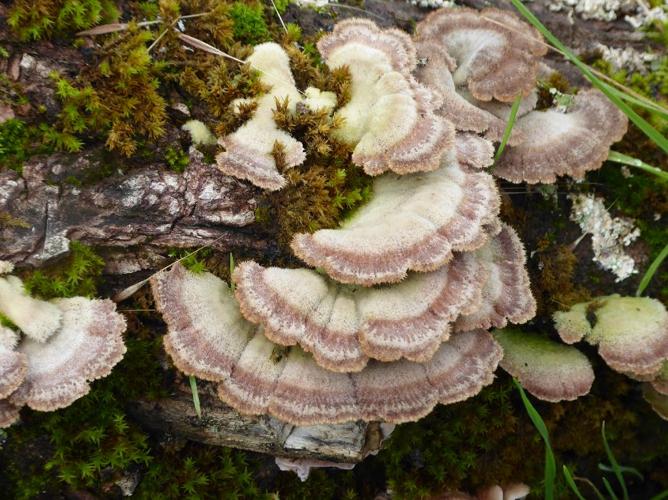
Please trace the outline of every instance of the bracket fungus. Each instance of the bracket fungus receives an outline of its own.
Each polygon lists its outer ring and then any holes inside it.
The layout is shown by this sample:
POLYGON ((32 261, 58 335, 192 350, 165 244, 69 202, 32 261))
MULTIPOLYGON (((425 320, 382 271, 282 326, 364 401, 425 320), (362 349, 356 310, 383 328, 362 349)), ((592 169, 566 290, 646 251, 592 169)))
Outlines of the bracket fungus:
POLYGON ((50 411, 68 406, 77 399, 88 393, 90 381, 107 376, 111 370, 122 358, 126 350, 122 336, 125 326, 124 317, 115 311, 115 304, 109 300, 93 300, 82 297, 55 299, 48 302, 29 297, 17 277, 10 276, 0 279, 3 285, 2 310, 25 335, 21 338, 20 333, 0 326, 0 428, 10 425, 17 419, 20 408, 26 405, 36 410, 50 411), (53 315, 58 319, 53 328, 53 315), (30 311, 36 311, 30 319, 30 311), (41 334, 35 337, 35 330, 41 334))
POLYGON ((450 335, 450 324, 462 312, 473 310, 479 306, 483 275, 475 258, 470 254, 460 254, 450 264, 430 273, 413 273, 398 285, 376 288, 365 288, 342 285, 312 270, 298 269, 264 268, 252 261, 243 263, 235 269, 236 295, 243 314, 249 320, 263 325, 265 334, 271 341, 281 345, 293 345, 298 343, 306 350, 312 352, 317 363, 329 370, 344 372, 361 370, 370 358, 386 361, 394 361, 402 357, 418 362, 426 362, 450 335))
POLYGON ((482 291, 482 299, 478 308, 471 312, 460 316, 455 325, 455 331, 467 331, 480 328, 484 329, 505 327, 509 321, 516 324, 524 323, 534 317, 536 312, 536 302, 531 292, 529 278, 525 267, 526 257, 522 243, 514 230, 506 224, 501 224, 501 231, 484 246, 475 252, 477 259, 485 269, 486 278, 482 291))
POLYGON ((17 333, 6 327, 0 326, 0 400, 6 398, 18 388, 25 378, 27 370, 27 361, 25 355, 15 350, 19 337, 17 333))
POLYGON ((216 159, 218 168, 225 173, 249 181, 263 189, 276 190, 283 187, 287 181, 279 172, 272 152, 277 141, 283 146, 285 168, 293 167, 302 163, 306 157, 302 144, 277 126, 272 115, 278 103, 287 100, 288 108, 291 112, 295 112, 297 103, 301 100, 301 95, 296 86, 290 67, 288 55, 278 44, 269 42, 256 46, 246 61, 252 68, 260 72, 259 78, 262 83, 270 87, 270 91, 259 97, 252 118, 231 134, 219 139, 219 143, 225 148, 225 152, 218 154, 216 159))
POLYGON ((518 119, 515 125, 526 138, 518 145, 511 145, 494 168, 494 174, 512 182, 553 183, 559 175, 568 175, 577 179, 582 179, 587 171, 599 168, 607 158, 610 146, 621 139, 627 131, 627 118, 600 90, 590 89, 581 91, 575 97, 567 112, 563 113, 556 110, 533 111, 518 119))
POLYGON ((416 72, 416 77, 436 94, 439 114, 454 124, 457 130, 481 133, 488 139, 497 142, 501 141, 511 110, 510 103, 521 97, 517 118, 504 153, 495 166, 493 174, 512 182, 553 183, 560 174, 580 179, 587 171, 599 168, 607 157, 610 146, 621 139, 627 130, 627 117, 598 90, 583 90, 574 97, 572 105, 565 113, 558 109, 533 110, 537 103, 537 78, 546 71, 540 62, 547 48, 538 32, 511 13, 490 8, 479 11, 463 8, 437 10, 418 23, 415 38, 418 55, 423 62, 416 72))
POLYGON ((35 410, 50 411, 68 406, 77 399, 87 394, 91 390, 88 382, 107 376, 111 370, 122 358, 126 350, 122 337, 125 326, 124 317, 116 312, 114 303, 109 300, 92 300, 81 297, 64 299, 55 299, 51 302, 63 312, 63 319, 61 327, 47 342, 41 343, 28 338, 22 341, 17 349, 27 357, 28 369, 24 382, 10 397, 10 401, 17 406, 27 405, 35 410))
POLYGON ((336 133, 339 140, 354 146, 352 159, 355 164, 362 166, 367 174, 378 175, 389 170, 399 174, 438 169, 440 155, 453 147, 454 129, 451 123, 434 113, 434 97, 431 91, 416 80, 412 74, 417 64, 415 48, 411 39, 407 34, 396 29, 381 29, 371 21, 360 19, 350 19, 338 23, 332 32, 322 37, 317 44, 318 49, 327 65, 333 69, 345 66, 349 68, 352 79, 350 101, 336 112, 335 116, 343 119, 343 125, 336 133))
POLYGON ((337 229, 322 229, 311 234, 303 233, 294 236, 291 246, 295 254, 311 266, 323 268, 329 276, 341 282, 368 286, 385 282, 397 282, 404 278, 408 270, 429 271, 437 269, 451 260, 455 251, 469 251, 481 247, 489 237, 484 225, 495 222, 499 210, 500 200, 493 178, 485 172, 472 172, 458 163, 456 152, 443 155, 441 168, 435 171, 401 176, 389 174, 377 178, 373 185, 374 197, 337 229))
POLYGON ((511 329, 505 329, 494 332, 494 336, 503 348, 504 356, 499 365, 519 381, 524 388, 539 399, 551 402, 576 399, 589 393, 594 380, 594 373, 588 358, 574 347, 551 341, 538 335, 511 329))
POLYGON ((431 41, 437 43, 444 48, 454 66, 453 79, 456 86, 465 86, 477 100, 488 101, 494 99, 504 102, 513 102, 518 94, 525 96, 529 94, 534 87, 541 57, 547 53, 547 48, 536 29, 521 21, 510 12, 489 8, 480 11, 466 8, 440 9, 432 13, 417 25, 416 34, 417 41, 431 41))
POLYGON ((623 297, 616 294, 608 296, 599 297, 592 301, 575 305, 568 311, 554 313, 555 327, 564 342, 571 344, 583 339, 593 345, 598 345, 599 354, 612 369, 636 377, 653 377, 659 375, 668 356, 668 312, 663 304, 657 300, 645 297, 623 297))
POLYGON ((243 413, 269 414, 295 425, 307 425, 362 420, 379 420, 396 423, 418 419, 430 412, 437 403, 449 403, 462 400, 475 394, 484 386, 492 382, 494 371, 502 354, 499 346, 487 332, 477 331, 459 334, 441 345, 429 362, 417 363, 404 360, 387 363, 373 361, 357 373, 343 373, 326 370, 318 365, 311 355, 296 347, 286 348, 273 343, 263 334, 263 329, 244 320, 230 288, 220 279, 208 273, 194 274, 176 263, 171 270, 160 273, 152 278, 151 282, 158 309, 162 311, 169 330, 165 340, 167 349, 176 365, 184 373, 219 382, 219 397, 243 413))

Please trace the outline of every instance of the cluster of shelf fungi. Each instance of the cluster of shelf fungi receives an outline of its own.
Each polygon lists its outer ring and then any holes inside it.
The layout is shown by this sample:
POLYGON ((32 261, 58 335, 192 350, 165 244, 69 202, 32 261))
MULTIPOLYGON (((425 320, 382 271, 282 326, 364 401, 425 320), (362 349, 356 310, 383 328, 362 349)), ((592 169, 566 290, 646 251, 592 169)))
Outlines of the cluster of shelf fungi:
MULTIPOLYGON (((595 376, 587 358, 575 348, 507 328, 533 319, 536 308, 525 266, 526 253, 516 232, 499 218, 500 198, 495 176, 512 182, 551 183, 564 174, 578 179, 604 163, 611 145, 626 133, 626 117, 597 90, 580 90, 567 109, 537 109, 537 82, 552 70, 542 61, 547 49, 538 32, 507 11, 459 9, 437 9, 418 24, 414 36, 360 19, 343 20, 317 42, 320 55, 331 70, 347 65, 351 76, 350 99, 340 107, 335 93, 296 88, 287 53, 275 42, 258 45, 246 61, 269 91, 256 99, 254 116, 233 133, 219 139, 218 170, 271 192, 286 187, 283 169, 297 167, 306 160, 305 147, 273 121, 276 103, 287 101, 289 113, 324 111, 343 125, 333 131, 336 139, 351 146, 353 163, 373 177, 373 197, 338 228, 295 235, 290 246, 304 268, 266 267, 254 261, 239 262, 229 284, 210 273, 193 273, 177 262, 149 279, 154 297, 168 329, 163 345, 179 372, 211 383, 200 387, 204 403, 218 399, 230 406, 205 404, 204 417, 196 424, 189 393, 180 394, 169 408, 160 402, 138 402, 132 410, 149 424, 156 412, 187 437, 286 456, 353 463, 378 450, 391 425, 423 418, 437 406, 471 398, 492 381, 499 363, 536 396, 549 401, 571 400, 588 393, 595 376), (512 103, 521 98, 517 120, 503 155, 494 163, 495 146, 503 137, 512 103), (275 143, 283 145, 282 165, 275 164, 275 143)), ((123 355, 122 332, 126 325, 111 302, 78 298, 45 302, 27 296, 17 277, 0 277, 0 311, 19 328, 0 330, 0 425, 15 423, 22 405, 44 411, 65 407, 88 391, 88 381, 107 375, 123 355)), ((661 304, 651 299, 610 296, 556 315, 557 329, 566 344, 584 339, 594 343, 609 366, 645 382, 666 413, 668 386, 668 315, 661 304), (638 348, 625 324, 605 320, 605 315, 622 307, 637 320, 647 348, 638 348), (590 313, 601 314, 595 326, 588 323, 590 313)), ((237 112, 244 100, 234 104, 230 112, 237 112)))

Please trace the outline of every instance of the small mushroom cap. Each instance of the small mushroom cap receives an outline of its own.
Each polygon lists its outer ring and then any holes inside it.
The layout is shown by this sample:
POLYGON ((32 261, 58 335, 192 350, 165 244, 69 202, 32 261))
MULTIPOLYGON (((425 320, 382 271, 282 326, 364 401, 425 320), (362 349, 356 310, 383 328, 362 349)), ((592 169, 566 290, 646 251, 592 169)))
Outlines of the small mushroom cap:
POLYGON ((18 421, 21 407, 16 406, 12 404, 9 400, 5 399, 0 399, 0 428, 6 428, 18 421))
POLYGON ((58 329, 61 323, 62 315, 61 311, 51 303, 30 297, 24 289, 22 281, 14 276, 8 276, 0 279, 0 312, 21 329, 21 331, 31 338, 39 342, 44 342, 58 329))
POLYGON ((390 170, 400 174, 438 169, 441 154, 453 147, 454 129, 451 123, 434 114, 434 95, 412 77, 411 72, 416 64, 415 48, 409 36, 395 29, 383 30, 368 20, 353 19, 338 23, 332 33, 321 38, 318 43, 318 49, 330 68, 348 67, 352 76, 350 101, 337 112, 336 116, 343 119, 343 125, 335 132, 340 141, 354 145, 353 162, 363 167, 366 173, 374 176, 390 170))
POLYGON ((27 361, 24 355, 16 351, 15 348, 19 337, 17 333, 6 327, 0 326, 0 400, 5 399, 20 386, 24 379, 27 371, 27 361))
POLYGON ((598 345, 599 353, 609 366, 618 372, 642 375, 657 375, 668 357, 668 312, 663 304, 657 300, 645 297, 622 297, 616 294, 599 298, 586 304, 579 304, 566 313, 558 312, 554 314, 555 325, 559 333, 566 341, 584 337, 586 341, 593 345, 598 345), (587 314, 595 314, 596 322, 592 327, 587 318, 587 314))
POLYGON ((249 320, 263 325, 265 335, 273 342, 283 345, 299 344, 306 350, 312 352, 317 363, 329 370, 340 372, 360 371, 370 358, 386 361, 393 361, 404 357, 412 361, 423 362, 430 359, 443 341, 449 337, 451 323, 461 312, 474 310, 478 305, 484 277, 475 258, 470 254, 459 254, 450 264, 430 273, 413 273, 399 284, 377 288, 356 288, 339 284, 311 270, 299 269, 264 268, 252 261, 242 263, 235 269, 236 295, 243 314, 249 320))
POLYGON ((422 364, 405 361, 388 363, 374 362, 358 373, 338 373, 322 369, 310 355, 295 347, 287 348, 274 344, 257 328, 243 319, 237 306, 235 311, 233 294, 218 278, 206 273, 194 275, 177 264, 170 270, 162 273, 153 290, 170 331, 169 335, 183 336, 189 339, 188 349, 168 351, 178 365, 191 366, 223 358, 223 363, 214 370, 219 374, 219 397, 243 413, 271 415, 295 425, 310 425, 350 421, 359 419, 401 422, 417 419, 429 413, 437 402, 447 403, 462 400, 477 393, 483 386, 492 382, 494 371, 501 357, 501 349, 488 332, 478 331, 458 335, 440 347, 429 362, 422 364), (234 351, 230 356, 211 355, 211 350, 234 351), (225 305, 215 308, 212 304, 217 301, 225 305), (180 358, 191 357, 185 361, 174 357, 175 352, 180 358))
POLYGON ((555 110, 533 111, 518 120, 515 125, 525 135, 525 140, 519 145, 507 148, 494 169, 494 174, 512 182, 543 183, 552 183, 556 181, 557 176, 568 175, 577 179, 583 178, 586 172, 600 168, 608 155, 610 146, 621 139, 626 132, 628 121, 625 115, 600 91, 593 89, 578 92, 571 107, 565 114, 555 110))
POLYGON ((430 42, 439 44, 458 65, 452 74, 456 86, 466 85, 476 99, 487 101, 494 99, 504 102, 512 102, 518 94, 528 95, 535 84, 540 58, 547 53, 547 48, 537 30, 520 20, 512 13, 492 8, 488 8, 481 11, 465 8, 453 8, 434 11, 418 24, 416 30, 416 38, 418 42, 430 42))
POLYGON ((442 167, 437 171, 398 177, 389 173, 374 180, 374 197, 339 228, 320 230, 312 234, 298 234, 293 238, 291 246, 295 254, 311 266, 323 268, 329 276, 341 282, 368 286, 386 282, 397 282, 404 278, 408 270, 429 271, 437 269, 451 260, 454 251, 469 251, 481 247, 488 238, 484 225, 495 220, 499 209, 499 197, 493 178, 485 172, 470 172, 459 165, 454 155, 444 155, 442 167))
POLYGON ((595 374, 587 357, 574 347, 554 342, 538 335, 511 329, 494 331, 495 338, 503 348, 504 355, 500 364, 502 368, 516 378, 532 394, 540 399, 551 402, 557 402, 565 400, 574 400, 589 393, 595 374))
POLYGON ((227 150, 216 157, 217 165, 220 170, 229 175, 248 180, 258 187, 269 190, 277 190, 283 187, 286 181, 277 168, 272 152, 276 142, 280 143, 284 149, 285 169, 302 163, 306 159, 303 145, 284 131, 279 129, 273 119, 273 113, 276 107, 276 100, 283 101, 288 99, 289 109, 293 112, 301 98, 290 69, 289 57, 279 45, 274 43, 265 43, 256 46, 246 62, 254 69, 260 71, 260 82, 272 87, 270 91, 257 99, 257 107, 252 118, 234 132, 220 139, 219 143, 227 150))
POLYGON ((163 271, 153 276, 150 281, 157 308, 169 326, 168 334, 164 338, 165 349, 178 369, 187 375, 210 381, 218 381, 227 376, 243 351, 249 339, 254 333, 255 327, 245 321, 227 284, 210 273, 191 273, 178 262, 168 271, 163 271))
POLYGON ((651 405, 653 410, 664 420, 668 421, 668 396, 657 391, 651 384, 646 383, 642 385, 642 391, 644 399, 651 405))
POLYGON ((536 303, 531 291, 529 277, 525 267, 526 263, 526 255, 522 244, 516 232, 509 225, 501 223, 501 232, 489 240, 487 244, 475 252, 477 258, 486 269, 487 280, 483 288, 481 304, 474 312, 460 316, 455 325, 455 331, 467 331, 479 328, 486 329, 493 327, 500 328, 505 327, 508 321, 517 324, 524 323, 533 318, 536 312, 536 303))
POLYGON ((51 303, 63 312, 62 326, 44 343, 25 338, 17 349, 27 357, 28 367, 25 381, 10 397, 11 403, 18 406, 27 405, 36 410, 50 411, 68 406, 77 399, 87 394, 91 390, 88 382, 107 376, 111 370, 122 358, 126 350, 122 337, 125 326, 124 317, 115 311, 115 304, 109 300, 91 300, 81 297, 65 299, 56 299, 51 303))

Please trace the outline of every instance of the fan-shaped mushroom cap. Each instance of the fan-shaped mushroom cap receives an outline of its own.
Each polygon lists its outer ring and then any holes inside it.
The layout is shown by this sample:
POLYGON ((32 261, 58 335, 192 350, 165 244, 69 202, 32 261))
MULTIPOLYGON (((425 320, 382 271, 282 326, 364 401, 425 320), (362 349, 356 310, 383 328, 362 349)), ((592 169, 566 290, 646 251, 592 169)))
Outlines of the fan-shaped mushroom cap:
POLYGON ((56 306, 48 302, 35 299, 29 296, 25 290, 22 282, 18 277, 12 276, 0 277, 0 312, 21 329, 21 331, 34 340, 44 342, 57 330, 61 323, 62 313, 56 306))
MULTIPOLYGON (((416 69, 416 75, 419 81, 428 87, 437 96, 437 113, 453 123, 457 130, 484 133, 486 138, 493 141, 500 142, 506 127, 507 118, 504 120, 480 106, 479 102, 470 102, 462 94, 462 90, 456 87, 451 72, 455 70, 456 64, 448 55, 442 46, 431 41, 416 44, 419 56, 424 63, 416 69)), ((519 144, 524 138, 519 129, 513 128, 508 144, 519 144)))
POLYGON ((296 255, 313 267, 323 268, 328 275, 340 282, 367 285, 398 281, 404 278, 408 270, 427 271, 438 269, 451 259, 454 251, 469 251, 480 247, 486 242, 487 234, 483 226, 495 219, 499 209, 499 198, 493 178, 485 172, 471 172, 459 166, 454 154, 445 154, 441 168, 432 172, 400 176, 388 174, 375 180, 373 187, 374 197, 338 229, 319 230, 312 234, 298 234, 293 238, 291 246, 296 255))
POLYGON ((236 295, 243 314, 249 320, 263 325, 265 334, 271 341, 283 345, 299 344, 306 350, 312 352, 317 363, 329 370, 340 372, 360 371, 370 358, 391 361, 404 357, 412 361, 423 362, 430 359, 443 341, 449 337, 451 323, 462 311, 471 311, 478 306, 484 275, 472 254, 458 254, 450 264, 430 273, 414 273, 399 284, 377 288, 357 288, 339 284, 309 269, 264 268, 252 261, 242 263, 235 269, 236 295))
MULTIPOLYGON (((179 352, 182 357, 191 356, 196 360, 225 360, 217 368, 220 397, 242 413, 269 414, 295 425, 308 425, 343 422, 357 419, 401 422, 417 419, 429 413, 435 404, 458 401, 473 395, 493 380, 493 372, 501 356, 501 349, 487 332, 479 331, 458 335, 440 347, 429 362, 422 364, 404 361, 390 363, 372 362, 362 371, 352 374, 331 372, 318 366, 312 357, 296 347, 286 348, 272 343, 264 335, 261 328, 255 327, 242 318, 231 291, 212 275, 190 273, 177 264, 170 271, 161 273, 154 283, 153 290, 161 310, 175 312, 164 316, 171 334, 189 332, 190 348, 179 352), (211 355, 212 345, 209 339, 217 339, 215 348, 226 355, 211 355), (220 305, 212 309, 211 304, 217 300, 220 305), (206 320, 198 317, 206 310, 206 320), (208 330, 202 331, 204 324, 208 330)), ((186 365, 197 363, 191 359, 186 365)))
POLYGON ((500 363, 501 367, 514 377, 532 394, 540 399, 551 402, 558 402, 564 400, 573 400, 588 393, 594 380, 594 373, 591 365, 587 357, 574 347, 554 342, 535 334, 525 333, 510 329, 494 331, 495 338, 501 345, 505 354, 500 363))
POLYGON ((124 317, 115 311, 115 304, 109 300, 92 300, 81 297, 53 300, 52 304, 63 312, 62 326, 51 336, 47 342, 41 343, 28 338, 23 340, 17 349, 27 357, 28 367, 25 381, 10 397, 10 402, 18 406, 27 405, 36 410, 49 411, 68 406, 77 399, 87 394, 90 389, 89 382, 107 376, 111 370, 122 358, 126 350, 122 337, 125 326, 124 317))
POLYGON ((296 105, 301 99, 290 69, 289 57, 277 43, 266 43, 255 46, 253 54, 246 59, 253 69, 260 71, 260 82, 272 87, 268 93, 258 98, 257 107, 252 118, 233 133, 219 139, 219 143, 227 150, 216 157, 218 168, 226 174, 245 179, 262 188, 269 190, 276 190, 281 188, 287 183, 278 170, 272 153, 275 143, 281 143, 284 149, 285 167, 289 168, 301 164, 305 159, 305 152, 302 144, 284 131, 279 129, 273 119, 273 113, 276 107, 276 100, 283 101, 288 98, 289 109, 294 112, 296 105))
POLYGON ((588 303, 578 304, 566 312, 556 312, 553 317, 557 331, 565 342, 572 343, 583 338, 592 345, 598 345, 599 353, 609 366, 617 371, 642 375, 658 374, 668 356, 668 312, 663 304, 657 300, 645 297, 622 297, 616 294, 598 298, 588 303), (588 319, 588 314, 594 314, 597 322, 592 326, 588 319))
POLYGON ((414 79, 410 73, 416 64, 415 48, 409 36, 396 29, 382 30, 371 21, 359 19, 349 19, 337 24, 332 33, 321 38, 318 43, 318 49, 330 68, 347 66, 352 76, 350 101, 337 112, 336 116, 344 119, 343 125, 335 132, 341 141, 355 146, 352 159, 355 164, 362 166, 367 174, 377 175, 389 170, 402 174, 419 171, 428 171, 438 168, 441 154, 453 146, 454 130, 452 124, 433 113, 435 106, 432 93, 414 79))
POLYGON ((577 93, 570 108, 565 114, 555 110, 533 111, 518 120, 515 125, 525 135, 525 140, 519 145, 507 148, 494 169, 494 174, 512 182, 545 183, 553 183, 559 175, 568 175, 578 179, 582 179, 587 171, 599 168, 608 156, 610 146, 621 139, 627 131, 627 117, 602 93, 594 88, 577 93))
POLYGON ((19 418, 20 408, 12 404, 9 400, 5 399, 0 399, 0 428, 5 428, 10 426, 16 422, 19 418))
POLYGON ((472 169, 482 169, 492 165, 494 161, 494 145, 489 141, 475 134, 467 133, 458 133, 456 139, 456 149, 457 159, 460 165, 468 167, 472 169))
POLYGON ((642 384, 642 391, 644 399, 651 405, 656 414, 660 416, 663 419, 668 421, 668 396, 659 392, 650 384, 642 384))
POLYGON ((187 375, 195 376, 204 380, 218 381, 227 376, 238 359, 255 330, 255 326, 245 321, 227 284, 210 273, 194 273, 187 271, 181 264, 175 264, 170 270, 161 272, 152 277, 150 281, 157 308, 162 314, 165 321, 169 326, 168 334, 164 338, 165 349, 178 369, 187 375))
POLYGON ((0 326, 0 400, 4 399, 17 389, 24 379, 27 369, 27 362, 25 356, 15 350, 16 345, 19 337, 17 333, 6 327, 0 326))
POLYGON ((519 94, 527 95, 535 85, 540 59, 547 52, 547 48, 537 30, 520 20, 512 13, 492 8, 488 8, 481 11, 465 8, 435 10, 416 26, 416 37, 418 42, 433 42, 441 46, 457 64, 452 75, 456 86, 466 85, 476 99, 488 101, 493 98, 505 102, 512 102, 519 94))
POLYGON ((525 267, 526 257, 522 243, 514 230, 506 224, 502 224, 502 230, 484 246, 476 252, 476 257, 486 269, 487 280, 483 288, 481 306, 471 313, 460 316, 455 325, 455 331, 467 331, 479 328, 486 329, 492 327, 503 328, 508 321, 518 324, 526 322, 535 316, 536 310, 536 304, 530 288, 529 277, 525 267))

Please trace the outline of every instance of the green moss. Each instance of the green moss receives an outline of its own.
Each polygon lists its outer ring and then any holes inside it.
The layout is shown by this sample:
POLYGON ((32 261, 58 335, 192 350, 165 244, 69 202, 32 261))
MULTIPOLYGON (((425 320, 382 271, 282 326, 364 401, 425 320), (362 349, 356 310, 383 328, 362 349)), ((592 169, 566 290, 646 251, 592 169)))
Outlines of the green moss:
POLYGON ((16 0, 11 6, 7 20, 15 35, 21 40, 35 40, 57 34, 72 34, 78 31, 86 29, 101 22, 111 22, 119 17, 119 13, 114 2, 107 0, 16 0))
POLYGON ((31 294, 47 299, 59 297, 69 297, 78 296, 95 297, 97 293, 97 285, 105 264, 103 259, 96 254, 93 249, 73 240, 70 244, 70 253, 63 261, 33 271, 24 277, 24 284, 27 291, 31 294))
POLYGON ((266 23, 264 19, 264 10, 262 4, 251 2, 247 3, 241 2, 236 2, 230 7, 229 14, 233 22, 233 30, 234 38, 240 42, 253 45, 261 43, 269 40, 269 31, 266 23))
POLYGON ((183 173, 188 165, 189 163, 189 158, 188 153, 180 149, 177 149, 169 145, 165 152, 165 160, 167 164, 171 170, 177 173, 183 173))
POLYGON ((29 149, 30 141, 30 136, 29 129, 23 121, 18 119, 10 119, 0 124, 0 163, 3 167, 15 170, 21 172, 23 163, 30 155, 29 149))
POLYGON ((45 141, 52 144, 58 149, 77 151, 83 146, 80 137, 92 139, 100 137, 105 138, 107 148, 118 151, 126 156, 131 156, 137 150, 139 138, 154 140, 163 135, 166 116, 166 102, 158 92, 159 84, 158 76, 163 66, 152 60, 145 44, 153 37, 150 32, 131 25, 128 30, 112 37, 102 50, 97 65, 81 73, 73 83, 57 74, 52 75, 62 107, 56 126, 45 129, 45 141))

